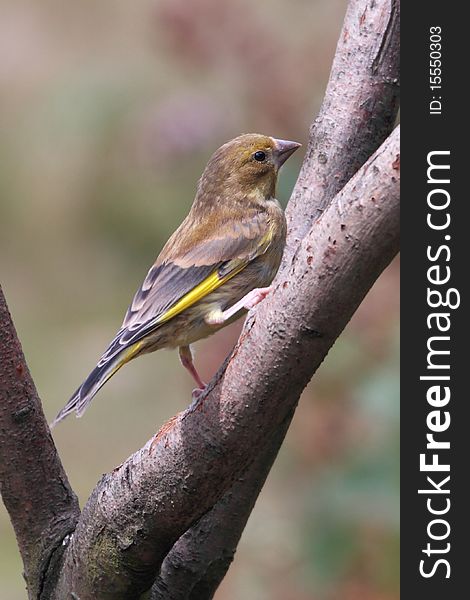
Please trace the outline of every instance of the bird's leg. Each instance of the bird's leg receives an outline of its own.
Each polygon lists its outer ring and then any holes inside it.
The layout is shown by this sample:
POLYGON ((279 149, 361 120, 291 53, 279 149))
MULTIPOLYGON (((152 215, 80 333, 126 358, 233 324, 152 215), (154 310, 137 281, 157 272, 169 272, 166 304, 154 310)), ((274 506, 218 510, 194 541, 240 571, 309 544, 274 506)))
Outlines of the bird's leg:
POLYGON ((206 385, 201 379, 194 365, 193 360, 192 352, 190 346, 179 346, 179 354, 180 360, 182 364, 189 372, 193 378, 196 382, 198 386, 192 393, 193 398, 197 398, 203 392, 206 387, 206 385))
POLYGON ((251 309, 264 299, 272 289, 271 287, 257 288, 251 291, 247 294, 239 301, 232 306, 224 311, 220 310, 214 310, 205 317, 206 322, 210 325, 218 325, 223 323, 229 319, 239 311, 243 309, 251 309))

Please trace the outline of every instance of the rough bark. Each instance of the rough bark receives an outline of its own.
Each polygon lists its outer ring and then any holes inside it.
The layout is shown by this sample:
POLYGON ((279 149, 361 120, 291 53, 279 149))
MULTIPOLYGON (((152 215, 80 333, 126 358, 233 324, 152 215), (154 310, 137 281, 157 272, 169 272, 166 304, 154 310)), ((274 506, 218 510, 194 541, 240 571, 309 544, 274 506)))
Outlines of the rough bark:
POLYGON ((237 546, 260 491, 268 475, 289 426, 294 411, 292 411, 276 432, 275 439, 268 442, 254 456, 253 462, 242 476, 237 479, 233 485, 215 505, 211 510, 207 513, 177 541, 164 560, 159 574, 152 588, 151 600, 192 600, 212 598, 234 558, 237 546))
POLYGON ((314 221, 322 212, 335 195, 390 134, 396 119, 399 101, 400 0, 350 0, 338 43, 328 85, 320 111, 311 128, 306 153, 296 186, 286 212, 289 229, 287 249, 284 255, 284 264, 290 261, 291 255, 314 221))
POLYGON ((74 530, 80 513, 77 499, 70 486, 47 425, 36 389, 28 368, 0 286, 0 491, 14 527, 24 566, 24 574, 30 598, 39 598, 53 579, 53 571, 63 549, 62 543, 65 537, 74 530))

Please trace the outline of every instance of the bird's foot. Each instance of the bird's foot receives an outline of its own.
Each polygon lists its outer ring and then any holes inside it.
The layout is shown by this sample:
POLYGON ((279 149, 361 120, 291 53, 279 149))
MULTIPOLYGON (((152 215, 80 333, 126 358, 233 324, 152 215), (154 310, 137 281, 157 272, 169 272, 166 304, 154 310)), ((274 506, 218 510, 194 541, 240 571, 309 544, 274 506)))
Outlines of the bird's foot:
POLYGON ((202 387, 204 388, 196 388, 192 390, 192 398, 193 402, 198 401, 199 399, 205 391, 207 387, 207 386, 202 387))
POLYGON ((259 303, 268 295, 272 288, 271 285, 270 287, 260 288, 256 288, 248 293, 240 300, 230 308, 223 311, 219 308, 214 310, 208 314, 205 318, 206 323, 210 325, 220 325, 232 317, 238 312, 244 309, 249 310, 255 307, 259 303))
POLYGON ((255 307, 259 303, 267 297, 272 288, 271 286, 263 288, 257 288, 248 293, 243 299, 243 307, 249 310, 255 307))
POLYGON ((215 326, 223 324, 226 320, 226 317, 223 311, 219 308, 214 310, 207 315, 206 314, 205 320, 207 324, 211 326, 215 326))
POLYGON ((197 388, 193 389, 192 394, 192 400, 191 405, 187 408, 188 412, 192 412, 202 410, 203 405, 203 401, 201 401, 201 399, 207 387, 206 385, 204 388, 197 388))

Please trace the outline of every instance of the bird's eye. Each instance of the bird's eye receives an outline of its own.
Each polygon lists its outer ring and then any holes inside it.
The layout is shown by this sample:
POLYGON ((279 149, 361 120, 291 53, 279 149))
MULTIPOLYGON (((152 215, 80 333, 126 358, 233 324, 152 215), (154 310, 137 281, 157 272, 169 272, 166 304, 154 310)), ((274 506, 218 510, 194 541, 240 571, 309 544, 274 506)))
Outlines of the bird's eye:
POLYGON ((261 151, 258 151, 254 153, 253 158, 257 161, 261 162, 265 160, 266 159, 266 155, 265 152, 261 151))

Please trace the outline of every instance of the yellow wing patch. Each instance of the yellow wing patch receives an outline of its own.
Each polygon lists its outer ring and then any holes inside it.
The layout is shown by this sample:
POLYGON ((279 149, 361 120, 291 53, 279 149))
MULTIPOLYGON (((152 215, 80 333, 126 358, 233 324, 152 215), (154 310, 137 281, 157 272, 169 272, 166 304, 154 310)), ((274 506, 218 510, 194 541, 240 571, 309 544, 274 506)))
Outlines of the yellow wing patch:
MULTIPOLYGON (((251 257, 244 260, 237 266, 232 269, 229 273, 220 278, 217 271, 207 277, 184 296, 169 309, 158 318, 154 323, 159 325, 165 323, 185 310, 215 290, 243 270, 245 266, 255 257, 251 257)), ((265 253, 272 239, 272 227, 262 239, 257 252, 256 257, 265 253)))
POLYGON ((185 310, 215 290, 241 271, 248 264, 244 261, 241 265, 223 277, 220 277, 216 271, 210 275, 194 288, 180 299, 179 301, 157 319, 155 323, 159 325, 165 323, 185 310))

